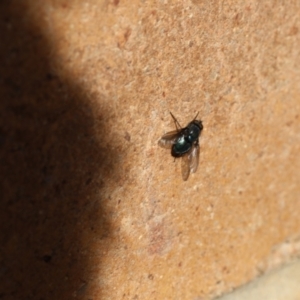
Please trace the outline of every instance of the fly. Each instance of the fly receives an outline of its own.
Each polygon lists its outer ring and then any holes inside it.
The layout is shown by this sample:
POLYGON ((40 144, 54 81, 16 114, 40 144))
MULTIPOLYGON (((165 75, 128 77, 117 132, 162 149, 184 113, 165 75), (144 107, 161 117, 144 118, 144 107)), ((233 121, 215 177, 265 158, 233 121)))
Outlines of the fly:
POLYGON ((196 120, 198 113, 192 121, 184 128, 182 128, 177 120, 171 112, 170 113, 175 123, 176 130, 164 134, 158 142, 158 145, 162 147, 167 149, 171 149, 171 155, 176 158, 182 157, 181 163, 181 167, 182 177, 185 182, 188 178, 190 173, 195 173, 198 167, 200 150, 199 143, 199 138, 203 129, 202 120, 196 120))

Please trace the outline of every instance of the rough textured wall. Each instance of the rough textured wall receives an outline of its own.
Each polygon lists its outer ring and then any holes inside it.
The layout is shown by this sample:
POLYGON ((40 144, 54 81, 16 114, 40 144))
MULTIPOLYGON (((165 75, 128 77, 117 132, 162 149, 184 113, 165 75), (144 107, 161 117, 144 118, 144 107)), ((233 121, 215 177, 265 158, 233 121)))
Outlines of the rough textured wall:
MULTIPOLYGON (((63 1, 5 0, 0 2, 0 157, 1 161, 0 244, 0 294, 3 299, 202 299, 226 292, 247 282, 277 262, 272 250, 288 239, 298 240, 300 233, 299 207, 300 203, 300 1, 170 1, 139 1, 107 0, 63 1), (184 183, 180 177, 180 160, 174 162, 169 151, 157 147, 157 141, 164 132, 175 129, 169 111, 173 112, 182 125, 188 124, 198 111, 204 125, 199 170, 184 183)), ((278 257, 283 262, 291 257, 291 251, 278 257)))

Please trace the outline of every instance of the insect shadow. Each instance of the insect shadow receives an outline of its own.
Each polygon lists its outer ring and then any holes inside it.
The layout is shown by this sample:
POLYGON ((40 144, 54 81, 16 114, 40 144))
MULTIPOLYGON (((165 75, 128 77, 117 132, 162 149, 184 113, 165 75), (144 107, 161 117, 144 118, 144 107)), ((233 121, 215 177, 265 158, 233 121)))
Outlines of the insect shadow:
POLYGON ((158 145, 162 147, 167 149, 171 149, 171 155, 175 158, 182 157, 181 164, 181 171, 183 180, 186 181, 191 173, 195 173, 197 169, 199 162, 200 147, 199 144, 199 138, 203 129, 202 121, 196 119, 199 113, 195 117, 186 127, 182 128, 178 121, 170 111, 170 113, 176 126, 176 130, 168 132, 162 136, 158 142, 158 145))

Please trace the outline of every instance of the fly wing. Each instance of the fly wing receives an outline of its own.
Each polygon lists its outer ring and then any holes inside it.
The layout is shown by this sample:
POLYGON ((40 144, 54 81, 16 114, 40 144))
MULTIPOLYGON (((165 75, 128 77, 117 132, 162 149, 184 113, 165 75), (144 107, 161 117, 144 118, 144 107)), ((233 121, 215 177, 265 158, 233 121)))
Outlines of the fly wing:
POLYGON ((164 134, 158 142, 158 145, 164 148, 170 149, 175 142, 178 136, 178 131, 176 130, 174 131, 169 132, 165 134, 164 134))
POLYGON ((182 156, 181 166, 182 176, 182 177, 185 182, 188 178, 190 173, 195 173, 197 169, 199 162, 199 158, 200 148, 198 144, 194 144, 191 149, 187 154, 182 156))
POLYGON ((194 144, 196 145, 193 145, 191 150, 189 154, 188 153, 189 163, 190 171, 191 173, 195 173, 197 169, 199 163, 199 159, 200 149, 199 144, 194 144))
POLYGON ((190 165, 189 154, 185 155, 183 155, 181 159, 181 171, 183 180, 186 181, 188 179, 190 172, 190 165))

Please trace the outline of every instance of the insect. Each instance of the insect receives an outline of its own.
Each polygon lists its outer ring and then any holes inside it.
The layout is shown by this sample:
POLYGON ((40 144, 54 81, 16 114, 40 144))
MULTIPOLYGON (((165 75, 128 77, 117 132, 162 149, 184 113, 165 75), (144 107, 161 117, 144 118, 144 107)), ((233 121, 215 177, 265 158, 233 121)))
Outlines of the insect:
POLYGON ((200 150, 199 143, 199 139, 201 132, 203 129, 202 120, 196 120, 198 113, 192 121, 184 128, 182 128, 177 120, 171 112, 170 113, 175 123, 176 130, 164 134, 158 142, 158 145, 162 147, 167 149, 171 149, 171 155, 175 158, 182 157, 181 164, 181 171, 183 180, 186 181, 188 178, 190 173, 195 173, 197 169, 199 161, 199 156, 200 150))

